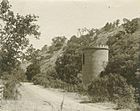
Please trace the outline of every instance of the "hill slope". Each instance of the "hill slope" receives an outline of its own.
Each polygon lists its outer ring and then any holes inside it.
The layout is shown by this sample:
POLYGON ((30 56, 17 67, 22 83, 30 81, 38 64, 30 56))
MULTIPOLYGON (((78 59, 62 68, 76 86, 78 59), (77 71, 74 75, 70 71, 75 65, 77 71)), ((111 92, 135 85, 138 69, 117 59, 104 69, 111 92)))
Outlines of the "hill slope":
MULTIPOLYGON (((117 40, 114 42, 119 42, 119 40, 117 41, 118 40, 113 37, 116 36, 119 32, 123 32, 126 33, 125 28, 124 29, 123 25, 121 25, 116 27, 109 29, 111 30, 106 31, 105 32, 104 27, 100 29, 99 28, 99 33, 92 36, 90 37, 94 40, 92 41, 91 41, 90 45, 97 45, 102 44, 107 45, 105 44, 110 45, 108 44, 108 40, 114 41, 113 40, 113 39, 117 40)), ((47 69, 51 67, 51 68, 55 66, 55 63, 58 57, 61 57, 59 56, 63 55, 64 50, 65 48, 68 44, 65 42, 61 48, 59 50, 55 51, 51 54, 46 51, 42 50, 39 52, 41 53, 39 53, 42 58, 40 62, 41 68, 41 72, 45 73, 47 69)), ((140 19, 136 19, 136 20, 138 24, 138 26, 135 32, 131 34, 128 35, 132 37, 128 38, 130 37, 126 38, 125 37, 126 42, 129 42, 127 43, 132 45, 133 43, 133 47, 138 48, 139 43, 138 40, 139 42, 140 32, 140 19)), ((136 51, 135 53, 137 53, 136 51)), ((121 44, 120 45, 121 47, 121 44)))

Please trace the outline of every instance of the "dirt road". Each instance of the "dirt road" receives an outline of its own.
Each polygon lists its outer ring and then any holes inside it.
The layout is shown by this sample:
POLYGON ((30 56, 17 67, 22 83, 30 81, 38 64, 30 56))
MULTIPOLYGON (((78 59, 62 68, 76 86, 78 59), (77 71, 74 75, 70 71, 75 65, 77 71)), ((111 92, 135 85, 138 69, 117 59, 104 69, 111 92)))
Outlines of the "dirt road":
POLYGON ((44 87, 34 85, 30 83, 22 83, 22 86, 20 87, 21 97, 19 100, 13 101, 3 101, 2 104, 2 111, 116 111, 112 109, 112 108, 105 105, 97 104, 83 104, 79 102, 84 100, 79 98, 79 96, 73 93, 67 93, 59 90, 59 91, 55 89, 43 88, 44 87))

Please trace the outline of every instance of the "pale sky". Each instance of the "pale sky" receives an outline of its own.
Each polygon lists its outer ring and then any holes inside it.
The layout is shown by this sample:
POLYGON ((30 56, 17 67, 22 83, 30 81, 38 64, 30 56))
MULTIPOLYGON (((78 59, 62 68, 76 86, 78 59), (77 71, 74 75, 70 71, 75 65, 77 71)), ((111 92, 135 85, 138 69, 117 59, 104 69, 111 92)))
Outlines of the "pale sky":
POLYGON ((51 41, 52 38, 58 36, 65 36, 69 38, 73 35, 77 35, 77 29, 86 27, 89 28, 99 28, 105 25, 106 22, 112 22, 116 20, 117 19, 121 19, 126 18, 130 19, 138 17, 140 17, 140 0, 9 0, 12 5, 13 9, 16 13, 25 14, 34 14, 39 16, 38 23, 40 27, 41 35, 39 40, 32 39, 31 42, 34 46, 35 47, 40 49, 44 44, 50 45, 51 41))

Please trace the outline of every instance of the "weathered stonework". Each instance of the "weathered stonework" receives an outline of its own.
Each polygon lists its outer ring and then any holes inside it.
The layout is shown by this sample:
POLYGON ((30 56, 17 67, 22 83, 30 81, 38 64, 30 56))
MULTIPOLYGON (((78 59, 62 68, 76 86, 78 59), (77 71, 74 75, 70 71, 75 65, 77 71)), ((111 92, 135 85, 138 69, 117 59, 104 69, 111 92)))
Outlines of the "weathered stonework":
POLYGON ((83 51, 83 63, 82 67, 83 81, 84 86, 86 86, 93 80, 103 71, 106 66, 108 62, 108 46, 100 45, 101 46, 88 47, 84 48, 83 51))

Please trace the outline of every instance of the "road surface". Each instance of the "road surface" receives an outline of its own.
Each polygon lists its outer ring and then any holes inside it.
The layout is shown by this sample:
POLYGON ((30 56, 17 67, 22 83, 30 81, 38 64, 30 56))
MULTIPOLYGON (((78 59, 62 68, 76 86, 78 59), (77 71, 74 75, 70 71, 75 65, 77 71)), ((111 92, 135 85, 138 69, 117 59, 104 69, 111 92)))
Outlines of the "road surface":
POLYGON ((44 88, 40 86, 34 85, 30 83, 22 83, 22 85, 20 88, 21 97, 19 100, 13 101, 15 100, 7 101, 3 101, 2 104, 2 111, 116 111, 109 106, 110 107, 100 104, 85 104, 79 102, 83 100, 79 98, 79 96, 73 93, 67 93, 59 90, 48 88, 44 88))

